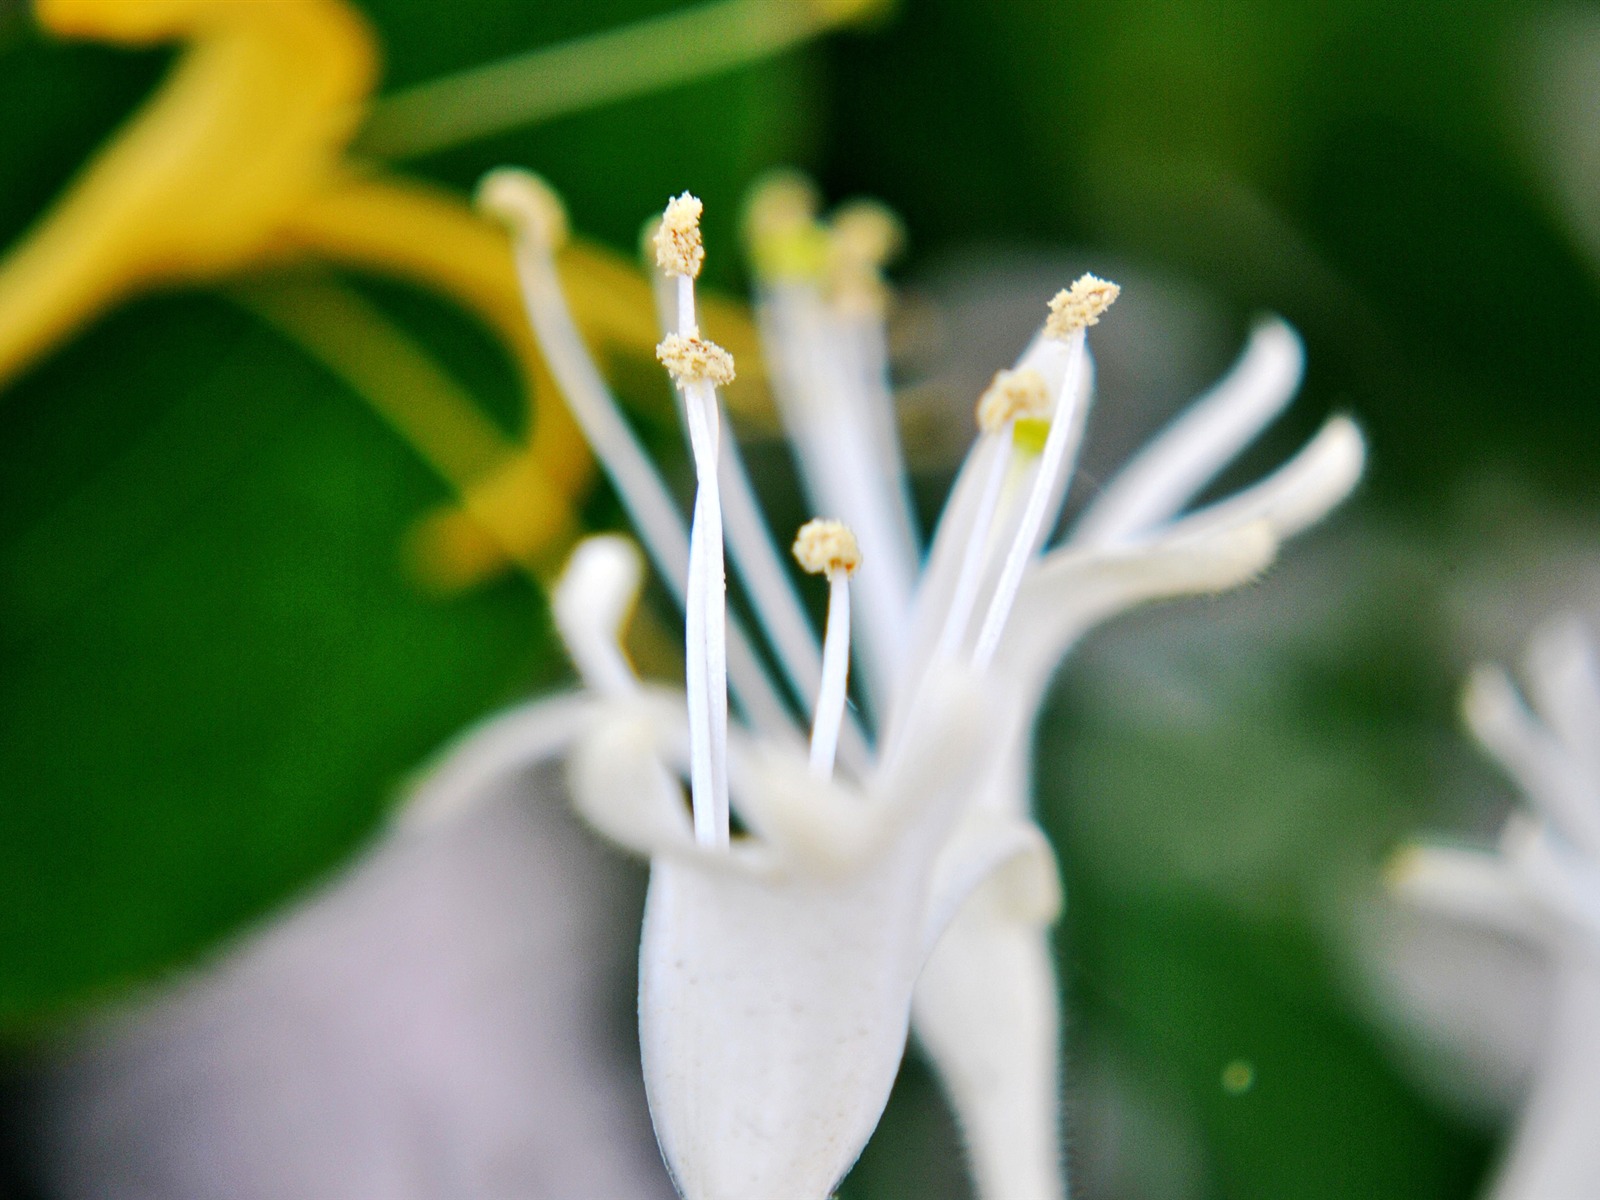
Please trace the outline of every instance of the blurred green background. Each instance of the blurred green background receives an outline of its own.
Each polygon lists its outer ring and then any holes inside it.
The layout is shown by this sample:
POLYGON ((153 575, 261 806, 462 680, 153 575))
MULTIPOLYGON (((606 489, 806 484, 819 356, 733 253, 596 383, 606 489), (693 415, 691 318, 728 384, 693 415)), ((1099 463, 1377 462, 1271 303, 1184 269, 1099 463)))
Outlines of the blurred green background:
MULTIPOLYGON (((743 188, 765 167, 792 162, 815 173, 829 198, 876 194, 906 218, 908 281, 976 245, 1092 255, 1193 284, 1237 330, 1259 309, 1279 310, 1306 334, 1310 366, 1304 397, 1257 460, 1268 463, 1333 408, 1354 411, 1373 443, 1371 476, 1357 504, 1250 596, 1123 622, 1065 671, 1039 770, 1041 805, 1061 852, 1071 899, 1061 934, 1078 1124, 1071 1152, 1112 1196, 1443 1198, 1472 1195, 1493 1143, 1425 1102, 1393 1064, 1355 981, 1348 921, 1388 847, 1406 831, 1468 819, 1505 790, 1455 733, 1454 690, 1473 657, 1510 652, 1522 634, 1481 617, 1521 587, 1533 605, 1560 592, 1544 564, 1594 549, 1600 459, 1600 6, 1529 2, 904 0, 881 19, 766 63, 458 146, 402 166, 460 191, 503 161, 532 165, 562 189, 579 230, 628 253, 642 218, 684 187, 705 198, 716 282, 735 288, 733 220, 743 188), (1096 1100, 1131 1091, 1147 1122, 1121 1131, 1121 1165, 1097 1166, 1096 1100), (1224 1071, 1242 1062, 1253 1085, 1225 1087, 1224 1071)), ((448 599, 416 587, 399 551, 406 531, 446 490, 345 385, 219 290, 183 289, 124 304, 0 395, 0 1032, 18 1047, 81 1007, 190 956, 343 863, 371 836, 407 770, 475 715, 566 678, 535 586, 513 576, 448 599)), ((157 85, 173 55, 45 40, 22 4, 0 5, 0 245, 11 245, 106 135, 157 85)), ((385 49, 385 91, 674 7, 660 0, 364 0, 385 49)), ((928 1077, 915 1063, 844 1197, 962 1196, 958 1157, 928 1077)), ((512 367, 483 329, 432 295, 356 278, 361 293, 451 371, 510 434, 519 408, 512 367)), ((588 515, 615 520, 603 494, 588 515)))

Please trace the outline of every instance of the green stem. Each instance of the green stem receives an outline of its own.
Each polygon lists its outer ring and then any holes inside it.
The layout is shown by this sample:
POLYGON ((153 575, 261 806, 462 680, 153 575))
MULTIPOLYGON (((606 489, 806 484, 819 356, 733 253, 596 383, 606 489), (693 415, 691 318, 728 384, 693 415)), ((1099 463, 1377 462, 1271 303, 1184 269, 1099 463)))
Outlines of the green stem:
POLYGON ((407 335, 355 291, 331 278, 310 277, 257 282, 229 289, 236 301, 298 344, 360 396, 459 494, 465 494, 472 484, 510 457, 516 447, 493 426, 466 392, 407 335))
POLYGON ((394 160, 414 157, 506 130, 705 77, 778 54, 813 37, 855 12, 852 5, 825 6, 812 0, 717 0, 703 5, 572 40, 415 86, 378 101, 355 147, 361 154, 394 160))

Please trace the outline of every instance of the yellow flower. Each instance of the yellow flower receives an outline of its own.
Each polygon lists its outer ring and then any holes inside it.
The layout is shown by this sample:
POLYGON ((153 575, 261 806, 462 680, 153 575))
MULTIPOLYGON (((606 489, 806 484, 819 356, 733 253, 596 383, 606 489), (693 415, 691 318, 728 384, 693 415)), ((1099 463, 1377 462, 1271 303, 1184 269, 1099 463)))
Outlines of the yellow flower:
MULTIPOLYGON (((459 507, 429 516, 419 528, 420 562, 436 583, 465 586, 514 562, 543 576, 576 528, 570 502, 593 475, 592 460, 528 336, 505 232, 448 192, 360 165, 347 152, 365 120, 380 64, 371 29, 343 0, 34 0, 39 24, 57 36, 140 46, 183 41, 187 48, 159 90, 83 169, 56 204, 0 263, 0 387, 112 307, 137 293, 164 286, 227 281, 261 268, 295 261, 354 267, 407 280, 447 296, 488 324, 517 360, 530 405, 521 443, 503 436, 439 370, 351 292, 331 280, 253 285, 236 294, 362 393, 462 498, 459 507), (377 354, 386 337, 394 355, 377 354)), ((629 264, 593 245, 573 244, 562 255, 562 274, 587 338, 603 347, 649 357, 657 341, 648 284, 629 264)), ((755 334, 740 306, 708 304, 707 324, 735 353, 755 348, 755 334)), ((810 26, 784 25, 796 38, 850 18, 862 5, 817 4, 810 26)), ((733 8, 795 11, 789 0, 721 0, 702 11, 725 20, 733 8)), ((753 376, 731 398, 752 403, 765 393, 753 376)), ((505 67, 529 69, 525 58, 505 67)))

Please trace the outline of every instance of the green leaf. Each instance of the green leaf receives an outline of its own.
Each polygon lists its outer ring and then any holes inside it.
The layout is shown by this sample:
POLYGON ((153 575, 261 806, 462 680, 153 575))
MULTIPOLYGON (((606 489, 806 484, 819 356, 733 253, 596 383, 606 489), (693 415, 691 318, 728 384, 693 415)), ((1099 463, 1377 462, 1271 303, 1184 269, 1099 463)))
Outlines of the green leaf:
POLYGON ((70 998, 187 955, 336 863, 370 832, 405 771, 467 721, 548 676, 551 660, 532 586, 516 579, 452 602, 422 595, 404 574, 398 547, 409 521, 444 497, 440 484, 359 403, 305 358, 220 301, 191 297, 132 305, 87 337, 77 351, 14 389, 0 413, 4 524, 0 553, 0 880, 0 1020, 11 1025, 70 998))

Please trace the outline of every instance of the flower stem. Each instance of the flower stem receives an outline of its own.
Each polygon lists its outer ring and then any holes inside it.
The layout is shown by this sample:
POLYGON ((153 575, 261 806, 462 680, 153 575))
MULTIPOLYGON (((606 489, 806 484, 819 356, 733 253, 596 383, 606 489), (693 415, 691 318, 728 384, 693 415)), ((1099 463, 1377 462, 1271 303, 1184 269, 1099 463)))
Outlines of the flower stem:
POLYGON ((852 13, 847 5, 839 16, 807 0, 717 0, 700 6, 567 41, 417 85, 379 101, 356 144, 360 153, 393 160, 415 157, 511 129, 694 80, 768 58, 812 38, 852 13))

